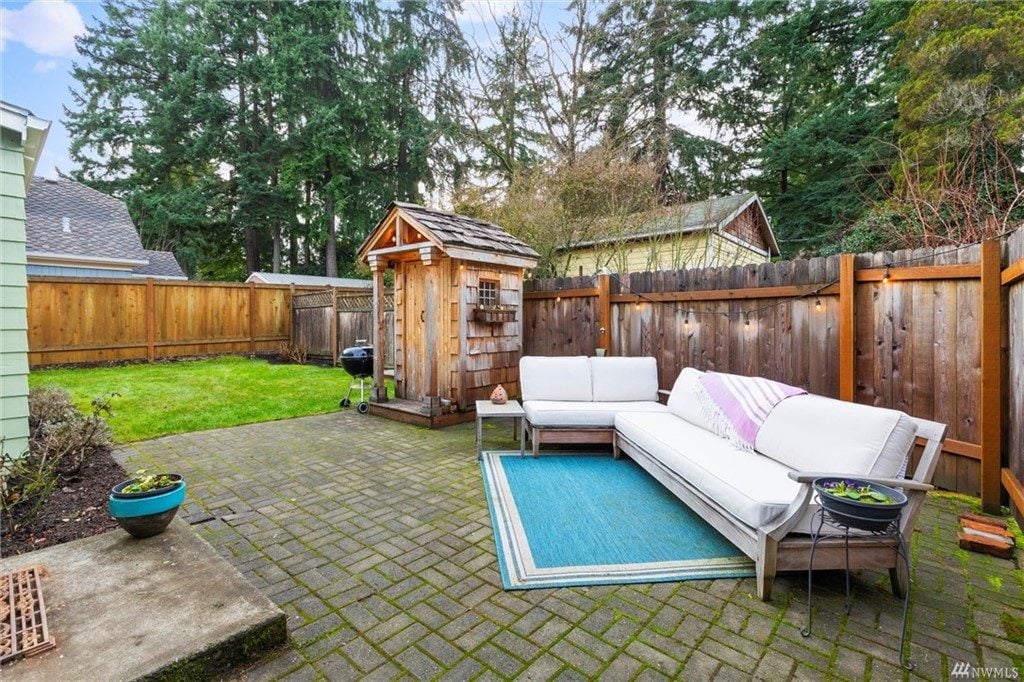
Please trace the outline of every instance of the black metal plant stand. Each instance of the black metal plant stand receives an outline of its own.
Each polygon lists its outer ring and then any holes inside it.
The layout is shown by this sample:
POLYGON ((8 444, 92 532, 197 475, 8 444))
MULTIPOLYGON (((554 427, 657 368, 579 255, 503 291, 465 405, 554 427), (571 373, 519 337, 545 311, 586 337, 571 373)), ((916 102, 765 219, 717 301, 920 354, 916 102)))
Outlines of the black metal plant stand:
MULTIPOLYGON (((818 543, 823 539, 843 538, 845 551, 845 592, 844 609, 846 613, 850 614, 850 577, 849 544, 851 528, 856 528, 859 522, 873 522, 877 523, 877 519, 835 514, 821 507, 813 514, 811 523, 813 530, 808 570, 807 625, 800 633, 806 638, 811 634, 812 622, 812 597, 814 554, 818 543), (841 533, 829 532, 822 532, 826 520, 843 531, 841 533)), ((882 530, 871 531, 866 535, 855 534, 854 537, 888 537, 894 540, 897 559, 896 571, 899 569, 898 560, 902 558, 908 577, 911 571, 910 553, 900 528, 901 513, 882 530)), ((903 597, 902 624, 900 646, 900 657, 905 669, 913 671, 914 665, 907 652, 905 663, 903 661, 907 630, 907 623, 910 589, 909 579, 903 597)))

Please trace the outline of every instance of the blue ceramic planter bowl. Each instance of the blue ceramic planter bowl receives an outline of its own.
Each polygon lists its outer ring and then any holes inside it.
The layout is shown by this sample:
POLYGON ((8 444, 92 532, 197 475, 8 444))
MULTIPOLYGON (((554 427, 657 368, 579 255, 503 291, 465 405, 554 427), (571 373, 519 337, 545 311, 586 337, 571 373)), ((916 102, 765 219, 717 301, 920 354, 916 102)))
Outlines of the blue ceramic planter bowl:
POLYGON ((108 503, 108 509, 119 525, 136 538, 150 537, 164 531, 175 515, 186 496, 186 483, 182 481, 169 491, 156 495, 134 498, 125 498, 110 496, 108 503))

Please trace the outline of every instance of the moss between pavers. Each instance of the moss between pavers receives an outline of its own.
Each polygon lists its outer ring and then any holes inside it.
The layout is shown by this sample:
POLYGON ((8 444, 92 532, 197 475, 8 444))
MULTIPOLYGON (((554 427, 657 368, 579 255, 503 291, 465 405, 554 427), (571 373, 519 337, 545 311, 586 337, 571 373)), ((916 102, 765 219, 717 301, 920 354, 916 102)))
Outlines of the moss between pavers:
POLYGON ((189 658, 176 661, 144 677, 138 678, 141 682, 191 682, 197 680, 211 680, 238 667, 250 664, 259 660, 272 650, 286 644, 288 640, 286 618, 285 613, 279 613, 275 617, 224 640, 189 658))

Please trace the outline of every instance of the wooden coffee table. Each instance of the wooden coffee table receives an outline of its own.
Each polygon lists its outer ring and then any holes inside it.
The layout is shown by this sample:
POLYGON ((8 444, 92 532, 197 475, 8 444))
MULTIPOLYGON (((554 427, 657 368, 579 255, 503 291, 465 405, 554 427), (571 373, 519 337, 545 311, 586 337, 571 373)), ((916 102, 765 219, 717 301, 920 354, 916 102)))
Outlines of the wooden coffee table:
POLYGON ((513 419, 513 428, 518 430, 520 441, 520 457, 525 454, 525 412, 518 402, 511 400, 502 405, 495 404, 488 400, 476 400, 476 432, 478 460, 482 458, 483 436, 483 419, 495 418, 513 419))

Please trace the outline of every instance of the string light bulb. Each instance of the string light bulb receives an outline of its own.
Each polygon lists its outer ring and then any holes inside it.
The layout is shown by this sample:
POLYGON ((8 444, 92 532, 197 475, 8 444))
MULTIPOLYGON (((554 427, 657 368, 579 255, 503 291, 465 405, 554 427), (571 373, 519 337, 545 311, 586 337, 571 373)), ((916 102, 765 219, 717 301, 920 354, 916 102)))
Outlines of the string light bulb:
POLYGON ((822 309, 822 305, 820 297, 817 297, 815 302, 815 306, 816 310, 820 311, 822 309))
POLYGON ((691 312, 692 311, 688 310, 684 313, 684 326, 689 327, 690 323, 690 316, 691 312))
POLYGON ((638 312, 641 308, 641 302, 639 298, 638 298, 635 304, 635 308, 638 312))
POLYGON ((562 300, 560 295, 557 295, 555 301, 556 299, 556 303, 560 302, 562 300))
POLYGON ((750 321, 750 317, 749 313, 744 313, 745 321, 745 326, 749 327, 751 322, 750 321))
POLYGON ((889 283, 891 275, 890 270, 890 265, 886 264, 883 275, 882 280, 883 283, 889 283))

